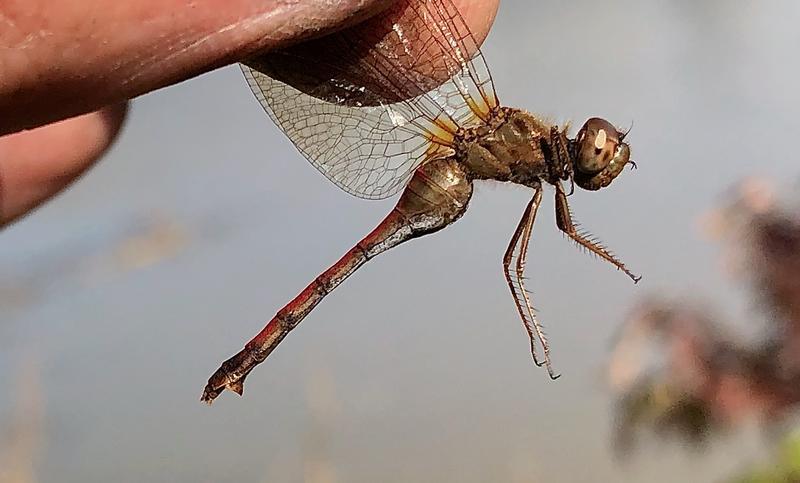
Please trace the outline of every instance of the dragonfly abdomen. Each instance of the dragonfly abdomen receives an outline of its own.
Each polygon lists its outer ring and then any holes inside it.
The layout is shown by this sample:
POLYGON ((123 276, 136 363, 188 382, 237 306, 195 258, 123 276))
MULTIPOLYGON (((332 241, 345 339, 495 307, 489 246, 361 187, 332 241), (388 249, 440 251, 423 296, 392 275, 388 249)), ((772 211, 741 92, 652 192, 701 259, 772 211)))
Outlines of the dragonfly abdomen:
POLYGON ((203 400, 210 403, 225 389, 229 389, 241 395, 245 378, 255 366, 264 361, 284 338, 292 330, 333 290, 369 260, 381 253, 411 239, 435 232, 453 223, 465 212, 472 193, 472 182, 466 170, 453 158, 433 161, 418 168, 395 207, 379 225, 346 253, 334 264, 317 277, 302 291, 273 317, 263 330, 247 343, 244 349, 224 363, 210 378, 202 396, 203 400))

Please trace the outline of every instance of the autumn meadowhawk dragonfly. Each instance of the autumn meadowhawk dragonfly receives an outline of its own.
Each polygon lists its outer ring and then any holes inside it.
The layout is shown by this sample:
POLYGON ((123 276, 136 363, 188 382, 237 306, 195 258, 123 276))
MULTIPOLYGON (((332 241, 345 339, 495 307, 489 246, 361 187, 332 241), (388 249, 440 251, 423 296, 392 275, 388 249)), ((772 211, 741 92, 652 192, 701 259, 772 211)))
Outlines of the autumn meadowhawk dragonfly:
POLYGON ((241 395, 245 378, 323 298, 371 258, 406 241, 439 231, 464 215, 476 180, 491 180, 519 184, 533 191, 503 259, 505 277, 530 341, 530 349, 536 365, 545 365, 554 379, 548 342, 536 317, 523 278, 528 244, 545 183, 554 186, 557 226, 576 243, 614 265, 635 281, 639 279, 605 247, 575 226, 567 201, 575 186, 592 191, 608 186, 632 160, 624 134, 602 118, 590 118, 572 139, 567 129, 552 125, 523 110, 500 106, 492 78, 476 41, 451 0, 400 0, 380 15, 353 29, 250 59, 243 64, 244 76, 264 109, 303 154, 323 174, 348 193, 365 199, 382 199, 403 192, 388 217, 284 307, 240 352, 222 364, 209 380, 201 399, 210 403, 227 388, 241 395))

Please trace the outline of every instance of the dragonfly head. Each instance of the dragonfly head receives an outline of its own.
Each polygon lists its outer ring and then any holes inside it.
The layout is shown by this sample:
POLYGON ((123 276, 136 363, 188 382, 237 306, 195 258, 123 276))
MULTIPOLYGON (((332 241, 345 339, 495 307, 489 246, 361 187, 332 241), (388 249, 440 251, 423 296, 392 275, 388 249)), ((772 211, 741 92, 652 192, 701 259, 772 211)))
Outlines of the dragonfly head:
POLYGON ((630 163, 635 166, 630 159, 630 149, 628 144, 623 141, 627 133, 622 133, 606 120, 599 118, 591 118, 583 126, 574 141, 574 154, 573 158, 575 183, 583 189, 594 191, 607 186, 621 173, 626 164, 630 163))

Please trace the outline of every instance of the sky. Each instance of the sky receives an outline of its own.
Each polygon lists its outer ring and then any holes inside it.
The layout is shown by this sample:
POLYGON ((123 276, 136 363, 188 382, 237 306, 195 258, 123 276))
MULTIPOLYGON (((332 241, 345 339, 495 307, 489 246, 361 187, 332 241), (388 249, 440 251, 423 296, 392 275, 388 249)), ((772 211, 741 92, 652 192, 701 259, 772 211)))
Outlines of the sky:
POLYGON ((0 234, 0 385, 0 427, 14 415, 20 376, 37 367, 43 410, 38 476, 44 482, 333 481, 359 482, 444 481, 711 481, 761 457, 761 440, 752 434, 732 435, 706 451, 653 445, 625 464, 614 459, 610 450, 613 400, 602 376, 612 334, 634 304, 650 295, 681 297, 714 304, 744 327, 759 323, 741 288, 730 284, 719 268, 718 246, 703 238, 697 222, 740 179, 755 174, 773 179, 785 193, 798 189, 795 135, 800 129, 798 3, 789 0, 573 2, 505 0, 483 49, 502 103, 577 126, 593 115, 633 129, 628 138, 638 170, 626 172, 601 192, 578 192, 570 201, 575 217, 644 278, 638 285, 566 241, 554 224, 552 191, 547 191, 534 229, 527 269, 534 304, 550 338, 554 364, 563 377, 554 383, 531 363, 527 339, 502 276, 501 257, 531 194, 524 188, 490 183, 478 184, 467 215, 446 230, 401 246, 373 260, 327 298, 248 379, 244 399, 227 393, 209 408, 198 401, 207 377, 262 327, 263 323, 382 219, 395 201, 364 201, 340 191, 306 162, 263 112, 234 65, 136 99, 120 140, 97 168, 47 206, 0 234))

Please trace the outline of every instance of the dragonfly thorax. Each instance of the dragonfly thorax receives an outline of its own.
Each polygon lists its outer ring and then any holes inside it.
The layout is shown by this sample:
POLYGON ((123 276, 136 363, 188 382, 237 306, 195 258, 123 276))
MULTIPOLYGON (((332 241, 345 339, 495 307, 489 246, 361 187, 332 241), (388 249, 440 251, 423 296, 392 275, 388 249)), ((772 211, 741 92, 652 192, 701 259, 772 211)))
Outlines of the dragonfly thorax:
POLYGON ((582 127, 575 139, 568 139, 566 131, 543 121, 525 111, 509 108, 500 108, 483 126, 463 130, 456 138, 456 159, 463 164, 475 179, 489 179, 515 183, 527 186, 537 186, 543 182, 554 184, 562 180, 572 179, 581 188, 592 191, 608 186, 630 161, 630 147, 623 141, 625 136, 606 120, 599 118, 590 118, 582 127))
POLYGON ((567 138, 565 132, 525 111, 511 108, 501 108, 486 125, 466 130, 457 139, 456 156, 472 174, 475 179, 490 179, 515 183, 527 186, 537 186, 543 182, 555 183, 561 180, 569 179, 575 158, 573 142, 567 138))

